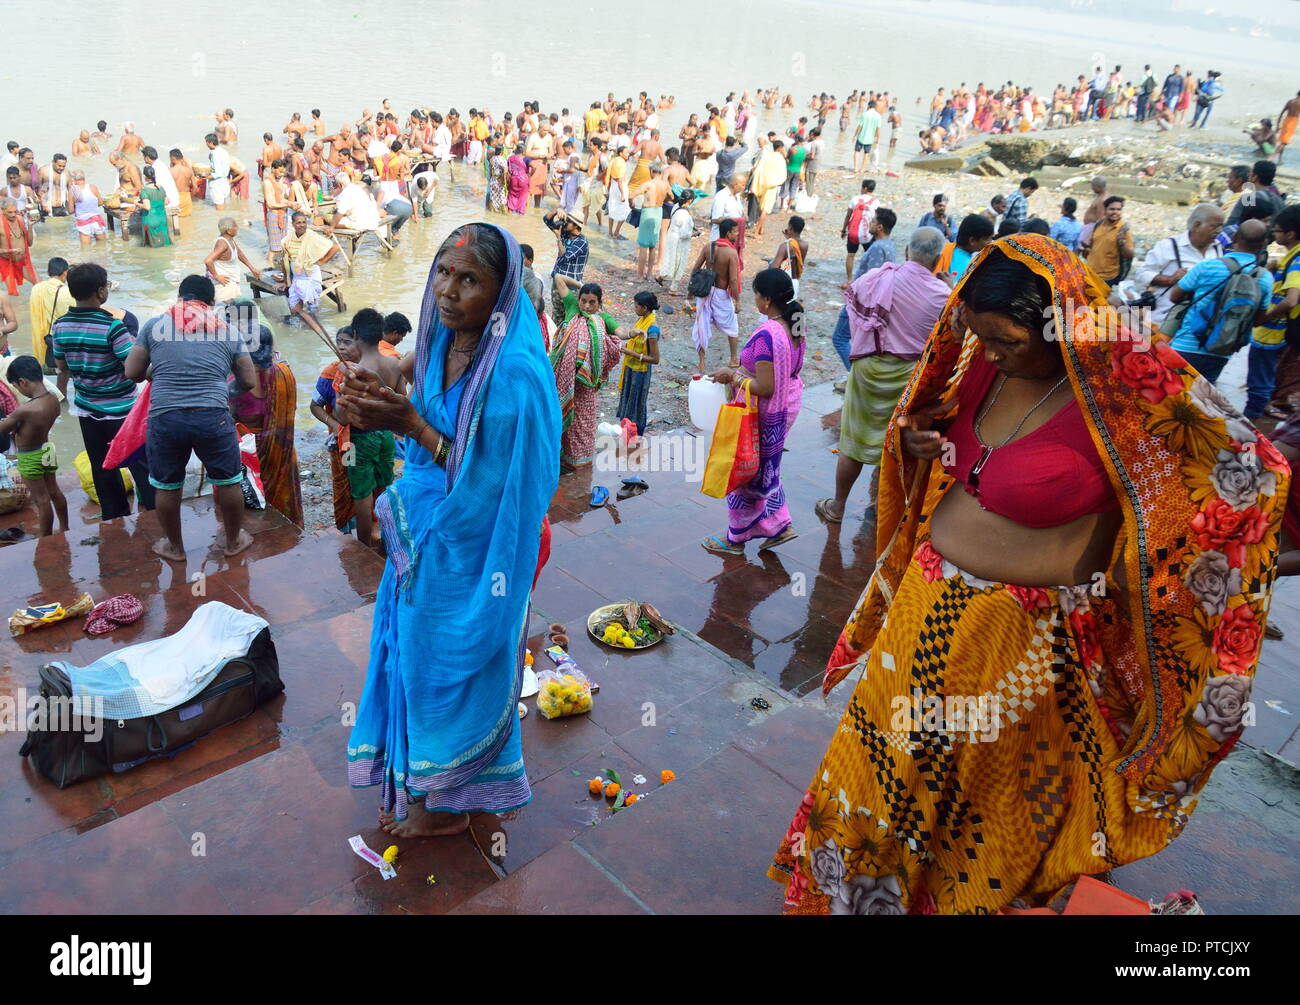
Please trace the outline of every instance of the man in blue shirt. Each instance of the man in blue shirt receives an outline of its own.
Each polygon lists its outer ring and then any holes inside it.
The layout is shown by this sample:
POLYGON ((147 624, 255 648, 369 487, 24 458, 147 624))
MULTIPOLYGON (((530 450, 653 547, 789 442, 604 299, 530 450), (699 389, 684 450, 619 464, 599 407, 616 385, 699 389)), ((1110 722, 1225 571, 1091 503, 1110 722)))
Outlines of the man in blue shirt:
POLYGON ((1221 290, 1237 269, 1256 275, 1260 292, 1259 307, 1261 312, 1268 306, 1273 284, 1271 274, 1259 265, 1259 255, 1268 244, 1269 230, 1261 220, 1251 220, 1241 225, 1237 230, 1231 250, 1222 257, 1205 259, 1193 266, 1178 282, 1169 295, 1174 304, 1191 300, 1178 330, 1170 345, 1212 383, 1217 380, 1230 356, 1205 352, 1204 348, 1212 342, 1223 322, 1222 318, 1216 319, 1221 290))
POLYGON ((1165 79, 1162 86, 1162 95, 1166 106, 1171 110, 1176 107, 1177 100, 1181 96, 1184 86, 1184 81, 1180 65, 1175 65, 1172 71, 1165 79))
POLYGON ((1039 188, 1038 182, 1032 177, 1026 177, 1020 184, 1019 190, 1007 198, 1004 220, 1015 223, 1018 230, 1023 225, 1029 214, 1028 198, 1039 188))
POLYGON ((942 194, 936 194, 932 200, 933 210, 923 215, 918 224, 918 229, 924 227, 931 227, 939 230, 947 241, 953 240, 954 225, 952 220, 947 213, 947 203, 946 196, 942 194))
POLYGON ((1083 226, 1075 217, 1078 202, 1072 197, 1065 197, 1061 207, 1062 217, 1051 226, 1049 236, 1072 251, 1077 251, 1079 236, 1083 226))
POLYGON ((1224 94, 1224 86, 1219 82, 1220 72, 1211 70, 1207 75, 1207 79, 1199 83, 1196 94, 1196 108, 1191 126, 1203 128, 1207 125, 1214 102, 1224 94))

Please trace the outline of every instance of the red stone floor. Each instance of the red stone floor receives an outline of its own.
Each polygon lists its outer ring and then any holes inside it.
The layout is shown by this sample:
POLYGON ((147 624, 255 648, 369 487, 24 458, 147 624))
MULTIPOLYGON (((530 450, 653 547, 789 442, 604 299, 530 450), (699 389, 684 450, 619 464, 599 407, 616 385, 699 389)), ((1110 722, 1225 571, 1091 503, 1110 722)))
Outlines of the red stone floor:
MULTIPOLYGON (((216 599, 258 613, 273 625, 286 694, 174 757, 58 791, 16 756, 22 733, 0 733, 0 910, 11 913, 638 913, 775 913, 782 893, 763 873, 851 691, 846 684, 824 704, 816 687, 832 643, 871 570, 875 529, 854 518, 829 529, 812 514, 814 500, 831 492, 839 398, 826 386, 809 389, 785 459, 786 488, 799 537, 776 553, 728 559, 702 551, 699 541, 724 529, 725 507, 677 472, 646 471, 650 492, 594 511, 585 505, 591 481, 618 489, 618 475, 602 472, 563 478, 552 507, 554 553, 535 591, 532 646, 551 620, 568 624, 573 656, 602 685, 590 715, 547 722, 534 709, 522 726, 534 802, 514 819, 478 815, 468 835, 427 841, 402 840, 397 879, 386 882, 347 847, 354 833, 379 852, 391 842, 375 827, 375 794, 350 790, 345 780, 346 713, 361 693, 380 560, 348 537, 305 535, 274 513, 251 514, 254 548, 230 561, 209 550, 215 520, 208 500, 185 506, 186 568, 166 564, 148 551, 159 532, 152 515, 76 527, 65 535, 0 548, 0 607, 130 592, 146 602, 143 620, 100 639, 87 638, 75 623, 0 641, 0 697, 35 687, 40 663, 54 657, 82 665, 118 647, 176 632, 199 603, 216 599), (683 631, 643 653, 613 652, 585 636, 584 619, 595 606, 632 597, 651 601, 683 631), (617 814, 586 792, 586 780, 611 768, 649 798, 617 814), (666 767, 679 777, 661 789, 657 776, 666 767)), ((1255 690, 1259 718, 1244 747, 1219 768, 1185 834, 1164 853, 1115 874, 1129 892, 1156 899, 1178 886, 1196 889, 1212 912, 1295 912, 1300 875, 1294 769, 1276 756, 1300 761, 1300 673, 1292 641, 1267 643, 1255 690)), ((1300 588, 1284 582, 1275 596, 1275 619, 1300 640, 1300 588)), ((860 486, 849 511, 860 513, 866 486, 860 486)))

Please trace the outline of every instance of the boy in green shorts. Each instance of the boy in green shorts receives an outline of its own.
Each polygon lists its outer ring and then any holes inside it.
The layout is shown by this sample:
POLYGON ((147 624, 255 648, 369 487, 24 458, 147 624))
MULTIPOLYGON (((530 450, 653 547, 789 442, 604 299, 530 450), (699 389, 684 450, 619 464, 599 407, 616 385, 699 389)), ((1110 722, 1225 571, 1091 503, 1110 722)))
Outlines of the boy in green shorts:
POLYGON ((46 388, 41 365, 33 356, 19 356, 8 366, 7 381, 28 400, 0 422, 0 435, 12 434, 17 454, 17 467, 28 487, 39 516, 40 537, 53 534, 54 517, 57 512, 61 531, 69 528, 67 501, 57 482, 57 462, 53 443, 48 442, 50 430, 60 413, 59 399, 46 388))
MULTIPOLYGON (((351 452, 344 460, 356 517, 358 538, 361 542, 374 547, 374 500, 394 481, 395 440, 393 432, 386 430, 362 430, 354 426, 350 430, 351 452)), ((379 347, 384 334, 385 318, 376 310, 367 307, 354 315, 351 325, 353 338, 359 351, 357 361, 359 366, 376 374, 384 385, 404 394, 406 390, 398 359, 381 354, 379 347)))

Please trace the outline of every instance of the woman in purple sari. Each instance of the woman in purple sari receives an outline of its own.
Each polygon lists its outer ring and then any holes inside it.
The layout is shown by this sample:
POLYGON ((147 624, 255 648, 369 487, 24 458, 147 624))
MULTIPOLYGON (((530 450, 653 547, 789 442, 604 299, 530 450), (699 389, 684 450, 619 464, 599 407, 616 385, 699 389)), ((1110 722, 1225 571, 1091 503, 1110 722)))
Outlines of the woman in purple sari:
POLYGON ((798 537, 793 529, 780 476, 780 465, 785 441, 801 407, 803 386, 800 375, 805 352, 803 307, 795 299, 791 277, 782 270, 769 268, 756 274, 752 285, 756 309, 768 319, 751 335, 740 354, 740 369, 725 368, 712 373, 712 380, 733 385, 733 400, 738 400, 746 390, 757 400, 759 423, 759 469, 755 477, 726 496, 729 526, 725 537, 714 536, 702 541, 704 549, 720 554, 743 555, 746 541, 762 537, 761 552, 798 537))
POLYGON ((508 174, 508 190, 507 207, 510 212, 523 215, 526 209, 530 182, 528 167, 523 156, 523 144, 518 144, 507 162, 508 174))

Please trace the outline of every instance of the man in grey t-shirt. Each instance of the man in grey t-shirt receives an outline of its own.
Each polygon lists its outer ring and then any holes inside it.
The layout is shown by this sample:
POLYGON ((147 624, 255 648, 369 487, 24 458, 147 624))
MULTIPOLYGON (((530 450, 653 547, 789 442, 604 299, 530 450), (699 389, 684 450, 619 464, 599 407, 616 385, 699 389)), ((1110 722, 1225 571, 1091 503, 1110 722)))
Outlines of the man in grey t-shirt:
POLYGON ((253 538, 241 527, 244 508, 242 481, 243 467, 229 401, 229 378, 233 373, 238 391, 254 388, 257 378, 239 325, 227 323, 225 316, 214 311, 215 291, 211 278, 191 274, 180 283, 177 302, 169 311, 147 321, 124 363, 125 375, 136 382, 151 379, 147 448, 149 459, 149 481, 156 491, 156 509, 165 537, 153 550, 170 561, 185 561, 179 506, 186 468, 192 451, 204 466, 215 496, 221 523, 220 543, 229 557, 250 546, 253 538))

